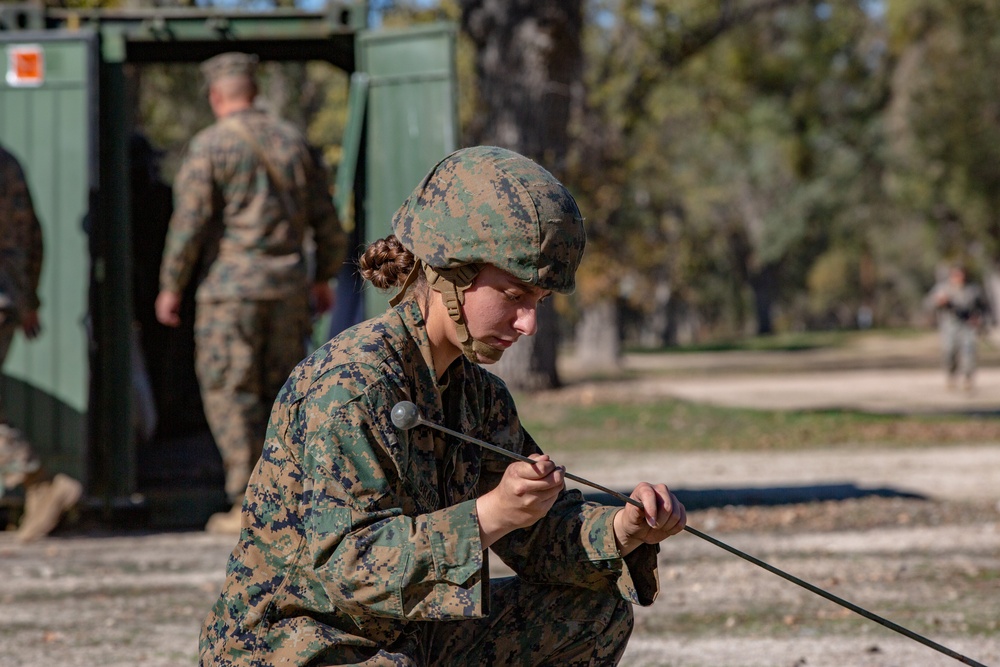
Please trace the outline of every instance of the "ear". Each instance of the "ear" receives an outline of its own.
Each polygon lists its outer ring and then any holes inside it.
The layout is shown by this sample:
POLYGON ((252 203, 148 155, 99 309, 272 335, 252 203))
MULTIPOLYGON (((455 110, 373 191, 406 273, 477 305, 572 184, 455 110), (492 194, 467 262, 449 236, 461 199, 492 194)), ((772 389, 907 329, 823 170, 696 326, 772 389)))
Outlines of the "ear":
POLYGON ((213 85, 209 87, 208 96, 208 100, 211 107, 214 112, 218 110, 219 106, 222 102, 222 97, 217 87, 213 85))

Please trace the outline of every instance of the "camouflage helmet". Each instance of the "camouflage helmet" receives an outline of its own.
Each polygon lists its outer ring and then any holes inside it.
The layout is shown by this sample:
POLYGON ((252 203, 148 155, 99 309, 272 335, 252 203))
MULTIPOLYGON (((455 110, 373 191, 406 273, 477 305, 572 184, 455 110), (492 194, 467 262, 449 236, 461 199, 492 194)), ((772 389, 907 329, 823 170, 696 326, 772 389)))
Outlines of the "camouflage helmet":
POLYGON ((551 173, 524 156, 499 147, 477 146, 456 151, 442 160, 432 169, 395 214, 392 225, 395 235, 424 265, 438 269, 452 269, 466 265, 490 264, 507 272, 523 282, 560 293, 571 293, 575 287, 575 274, 584 251, 585 235, 582 216, 572 195, 551 173))
POLYGON ((490 264, 533 286, 567 294, 575 288, 575 274, 585 247, 583 220, 573 197, 549 172, 517 153, 497 147, 481 146, 458 150, 437 163, 393 217, 393 231, 399 241, 414 254, 416 261, 399 292, 389 303, 396 306, 421 269, 431 288, 440 293, 449 316, 455 324, 464 354, 474 362, 499 360, 504 351, 470 336, 462 309, 466 294, 482 265, 490 264))

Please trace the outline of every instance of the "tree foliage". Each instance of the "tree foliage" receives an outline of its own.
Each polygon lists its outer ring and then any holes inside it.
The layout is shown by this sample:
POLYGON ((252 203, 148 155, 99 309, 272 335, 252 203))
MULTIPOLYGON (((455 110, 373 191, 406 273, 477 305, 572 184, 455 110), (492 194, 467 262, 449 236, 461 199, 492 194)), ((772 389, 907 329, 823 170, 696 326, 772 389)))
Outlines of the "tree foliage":
POLYGON ((1000 73, 995 66, 1000 56, 1000 6, 986 0, 957 0, 951 3, 928 0, 898 0, 889 4, 888 20, 894 54, 899 62, 895 84, 895 193, 900 204, 933 224, 939 253, 954 256, 978 254, 979 261, 992 263, 1000 259, 1000 73))
POLYGON ((644 296, 655 292, 655 281, 669 281, 676 297, 695 307, 705 321, 724 331, 772 331, 774 308, 788 309, 804 286, 810 264, 833 244, 864 244, 853 232, 864 218, 861 172, 878 170, 879 136, 871 121, 886 100, 884 63, 873 44, 871 18, 857 2, 818 7, 809 2, 733 3, 636 3, 615 14, 612 31, 600 30, 589 42, 591 113, 579 133, 581 190, 594 195, 588 203, 599 219, 593 226, 600 250, 599 265, 613 264, 636 275, 631 283, 642 283, 634 306, 642 309, 644 296), (641 244, 622 242, 639 236, 641 244))
MULTIPOLYGON (((582 71, 582 0, 513 0, 503 3, 480 0, 459 0, 463 32, 473 45, 477 98, 477 114, 463 133, 464 143, 496 145, 516 151, 541 163, 558 177, 564 179, 566 158, 569 151, 569 118, 580 95, 582 71)), ((527 390, 550 388, 559 384, 556 360, 558 330, 556 313, 552 302, 546 301, 538 308, 538 335, 525 340, 507 353, 495 369, 513 388, 527 390)))
MULTIPOLYGON (((917 322, 921 297, 932 281, 936 262, 960 257, 990 271, 1000 256, 1000 75, 1000 5, 987 0, 595 0, 570 2, 443 0, 439 2, 374 2, 385 26, 448 18, 459 21, 460 116, 464 143, 497 143, 537 158, 571 186, 587 219, 589 242, 575 303, 577 319, 600 313, 601 326, 647 344, 795 328, 855 326, 860 310, 873 315, 875 325, 917 322)), ((345 116, 346 80, 312 65, 268 72, 266 100, 303 124, 334 165, 345 116)), ((179 151, 192 129, 209 122, 208 109, 197 95, 196 73, 145 71, 144 118, 157 143, 179 151)))

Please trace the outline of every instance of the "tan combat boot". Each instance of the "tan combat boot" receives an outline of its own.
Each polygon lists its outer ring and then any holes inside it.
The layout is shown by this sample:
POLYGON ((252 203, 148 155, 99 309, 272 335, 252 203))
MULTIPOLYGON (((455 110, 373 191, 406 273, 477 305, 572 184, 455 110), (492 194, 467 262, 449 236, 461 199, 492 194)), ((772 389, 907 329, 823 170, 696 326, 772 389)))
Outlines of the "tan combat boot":
POLYGON ((241 504, 236 504, 227 512, 221 512, 212 515, 206 524, 205 531, 210 534, 227 535, 239 535, 241 531, 241 504))
POLYGON ((78 503, 82 495, 83 488, 80 482, 64 474, 57 474, 52 479, 30 483, 25 485, 25 498, 24 515, 16 534, 16 541, 23 543, 31 542, 47 535, 56 527, 64 514, 78 503))

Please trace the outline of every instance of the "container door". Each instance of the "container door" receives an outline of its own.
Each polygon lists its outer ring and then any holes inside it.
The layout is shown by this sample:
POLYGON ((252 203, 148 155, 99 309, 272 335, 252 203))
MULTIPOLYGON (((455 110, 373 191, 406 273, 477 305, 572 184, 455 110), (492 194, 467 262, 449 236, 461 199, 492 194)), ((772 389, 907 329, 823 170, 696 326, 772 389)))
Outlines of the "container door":
MULTIPOLYGON (((390 234, 392 215, 433 165, 457 147, 457 89, 455 67, 455 28, 453 24, 435 24, 430 26, 394 31, 388 30, 361 34, 357 42, 359 71, 367 77, 368 92, 365 133, 366 138, 365 165, 364 238, 369 242, 390 234)), ((370 318, 386 309, 387 297, 370 291, 365 298, 365 314, 370 318)))
POLYGON ((49 469, 85 478, 88 405, 88 307, 89 257, 86 227, 89 194, 96 174, 95 128, 96 78, 96 37, 88 32, 0 31, 0 49, 5 75, 0 80, 0 142, 18 158, 24 168, 44 237, 44 256, 40 287, 42 334, 30 343, 17 333, 0 378, 0 399, 10 421, 24 432, 49 469))

